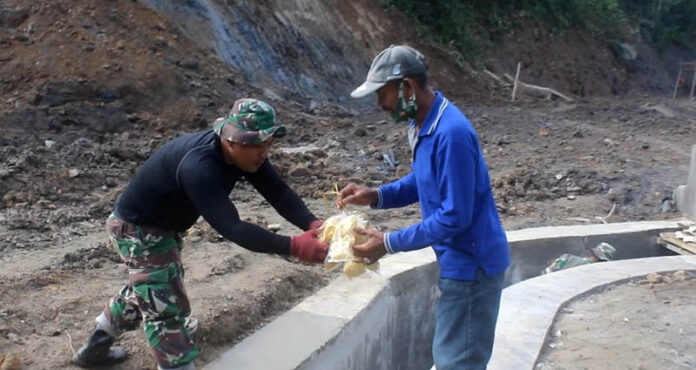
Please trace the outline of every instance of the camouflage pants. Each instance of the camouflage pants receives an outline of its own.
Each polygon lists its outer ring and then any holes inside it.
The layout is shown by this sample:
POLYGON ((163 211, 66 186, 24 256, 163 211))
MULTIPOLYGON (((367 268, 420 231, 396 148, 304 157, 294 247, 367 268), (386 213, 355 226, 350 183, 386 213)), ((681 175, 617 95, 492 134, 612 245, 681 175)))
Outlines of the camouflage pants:
POLYGON ((144 321, 144 333, 159 367, 174 368, 190 363, 197 357, 199 352, 184 325, 185 318, 190 314, 190 304, 183 285, 184 270, 180 258, 180 254, 183 244, 180 236, 176 233, 156 228, 138 226, 121 220, 112 214, 107 220, 107 230, 113 245, 129 269, 129 282, 117 295, 112 298, 103 313, 115 332, 120 333, 135 329, 139 326, 140 320, 144 321))

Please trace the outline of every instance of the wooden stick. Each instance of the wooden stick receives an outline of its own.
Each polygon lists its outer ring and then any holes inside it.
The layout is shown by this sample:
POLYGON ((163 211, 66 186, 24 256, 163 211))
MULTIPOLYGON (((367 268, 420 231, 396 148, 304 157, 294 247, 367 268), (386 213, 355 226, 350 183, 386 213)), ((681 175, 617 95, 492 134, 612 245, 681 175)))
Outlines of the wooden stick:
POLYGON ((65 333, 67 337, 67 343, 68 347, 71 351, 73 355, 73 357, 76 353, 72 342, 72 338, 70 334, 66 331, 65 332, 65 333))
POLYGON ((682 73, 682 70, 681 65, 680 67, 677 79, 676 80, 672 99, 675 99, 677 95, 678 88, 682 73))
POLYGON ((525 89, 534 90, 539 92, 548 94, 549 98, 552 95, 562 98, 564 100, 569 101, 573 101, 573 99, 551 88, 534 85, 524 83, 520 83, 525 89))
POLYGON ((515 101, 515 97, 518 86, 520 72, 521 66, 521 62, 518 62, 517 67, 515 79, 514 81, 512 94, 511 101, 513 102, 515 101))
POLYGON ((508 86, 509 84, 503 81, 500 77, 495 74, 491 72, 486 69, 485 68, 483 72, 495 80, 500 84, 504 86, 508 86))
MULTIPOLYGON (((525 89, 531 90, 546 95, 547 99, 551 99, 551 96, 556 96, 567 101, 573 101, 573 99, 553 89, 546 87, 529 84, 519 81, 517 83, 525 89)), ((504 74, 504 78, 511 81, 514 79, 508 73, 504 74)))
POLYGON ((693 77, 691 89, 690 94, 690 100, 694 98, 694 93, 696 86, 696 69, 694 69, 694 77, 693 77))
MULTIPOLYGON (((569 101, 573 101, 573 99, 553 89, 546 87, 524 83, 525 82, 518 81, 518 85, 523 87, 525 89, 531 90, 541 94, 545 95, 548 100, 553 96, 556 96, 564 100, 569 101)), ((512 76, 507 73, 503 73, 503 79, 513 82, 514 80, 512 76)))
POLYGON ((597 216, 594 217, 605 224, 609 223, 606 221, 612 216, 616 208, 617 204, 618 203, 613 203, 612 207, 610 211, 607 216, 603 217, 597 216))

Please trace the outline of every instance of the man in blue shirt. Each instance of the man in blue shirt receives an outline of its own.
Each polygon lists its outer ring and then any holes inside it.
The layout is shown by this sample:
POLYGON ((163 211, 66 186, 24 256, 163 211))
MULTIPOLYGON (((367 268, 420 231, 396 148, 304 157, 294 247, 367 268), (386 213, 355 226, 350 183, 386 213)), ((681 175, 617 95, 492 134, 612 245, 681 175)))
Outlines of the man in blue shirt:
POLYGON ((397 231, 385 233, 356 229, 359 233, 370 237, 365 244, 354 246, 354 255, 370 264, 388 253, 404 252, 433 246, 440 268, 440 278, 438 284, 441 294, 436 310, 436 325, 433 343, 433 357, 437 370, 460 369, 485 369, 491 354, 505 270, 509 264, 509 249, 505 233, 501 225, 493 197, 486 163, 474 129, 458 108, 441 94, 428 87, 425 56, 413 48, 397 45, 385 49, 374 59, 365 82, 350 94, 356 99, 376 91, 379 106, 390 113, 396 122, 409 122, 409 142, 412 149, 412 172, 401 179, 375 189, 349 183, 340 193, 338 203, 340 208, 348 204, 369 205, 374 208, 394 208, 420 202, 423 221, 397 231))

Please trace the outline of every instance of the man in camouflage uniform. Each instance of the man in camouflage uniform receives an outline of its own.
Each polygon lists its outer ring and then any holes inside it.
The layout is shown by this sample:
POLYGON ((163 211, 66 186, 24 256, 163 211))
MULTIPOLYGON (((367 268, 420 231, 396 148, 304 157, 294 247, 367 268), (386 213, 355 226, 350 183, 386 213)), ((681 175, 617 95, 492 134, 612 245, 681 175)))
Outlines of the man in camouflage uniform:
POLYGON ((541 274, 545 274, 557 271, 574 267, 593 263, 603 261, 609 261, 613 259, 616 253, 616 249, 609 244, 603 242, 593 248, 589 249, 589 257, 583 257, 570 254, 563 254, 552 262, 541 274))
POLYGON ((191 338, 190 328, 184 324, 190 313, 190 304, 183 284, 184 270, 180 255, 183 245, 181 236, 201 216, 224 237, 252 251, 296 256, 305 262, 322 263, 329 247, 317 239, 317 228, 323 223, 313 215, 299 197, 277 174, 267 158, 272 140, 285 135, 285 128, 277 124, 273 108, 265 102, 252 99, 243 99, 236 102, 228 116, 217 119, 213 129, 182 136, 163 145, 144 163, 116 204, 113 214, 107 219, 107 230, 113 245, 129 269, 129 281, 111 301, 96 320, 97 324, 87 342, 75 355, 74 362, 83 368, 122 361, 127 356, 123 349, 111 345, 123 332, 136 329, 144 320, 144 333, 160 369, 193 369, 198 350, 191 338), (240 220, 236 209, 228 197, 235 184, 242 177, 246 178, 283 217, 306 232, 292 237, 277 235, 257 226, 240 220))

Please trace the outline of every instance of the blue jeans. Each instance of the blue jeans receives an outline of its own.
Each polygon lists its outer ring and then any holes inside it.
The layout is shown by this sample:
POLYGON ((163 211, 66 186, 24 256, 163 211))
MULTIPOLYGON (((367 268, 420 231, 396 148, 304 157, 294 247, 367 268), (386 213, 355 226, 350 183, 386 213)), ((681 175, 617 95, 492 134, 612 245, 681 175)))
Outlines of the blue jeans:
POLYGON ((436 370, 474 370, 485 369, 490 358, 494 340, 495 330, 504 278, 504 271, 494 276, 488 276, 479 268, 474 281, 463 281, 440 278, 438 284, 441 295, 436 308, 436 324, 432 349, 436 370))

